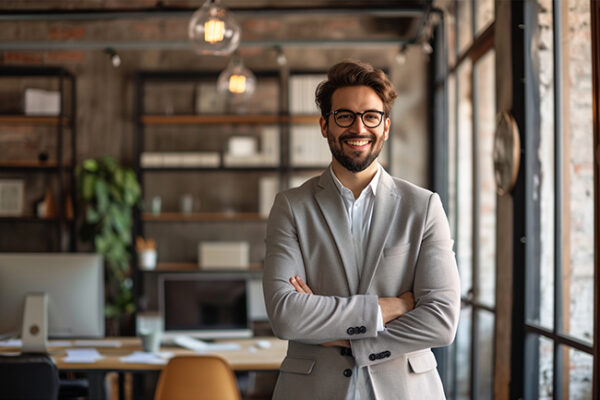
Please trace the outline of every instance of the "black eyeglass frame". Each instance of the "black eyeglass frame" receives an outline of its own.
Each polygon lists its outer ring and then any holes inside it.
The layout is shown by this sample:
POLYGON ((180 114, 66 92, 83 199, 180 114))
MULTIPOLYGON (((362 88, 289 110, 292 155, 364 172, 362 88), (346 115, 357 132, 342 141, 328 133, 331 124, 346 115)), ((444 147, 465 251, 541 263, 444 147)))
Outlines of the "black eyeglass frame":
POLYGON ((384 120, 385 112, 373 109, 366 110, 362 112, 356 112, 346 109, 339 109, 325 114, 324 116, 328 121, 329 116, 333 114, 334 118, 334 122, 341 128, 347 128, 351 126, 355 123, 357 115, 359 115, 364 126, 371 129, 376 128, 381 125, 382 121, 384 120), (347 125, 342 125, 338 122, 337 118, 337 114, 342 112, 346 112, 352 114, 353 114, 353 118, 351 122, 347 125), (368 113, 376 113, 380 115, 379 121, 376 125, 372 126, 368 125, 364 120, 364 115, 368 113))

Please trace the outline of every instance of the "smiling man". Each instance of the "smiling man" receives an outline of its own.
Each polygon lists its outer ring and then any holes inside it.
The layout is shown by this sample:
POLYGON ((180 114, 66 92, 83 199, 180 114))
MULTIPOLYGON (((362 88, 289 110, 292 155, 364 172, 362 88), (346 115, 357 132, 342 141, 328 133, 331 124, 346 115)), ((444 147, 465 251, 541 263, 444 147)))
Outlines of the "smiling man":
POLYGON ((376 160, 389 135, 391 107, 397 95, 392 84, 383 72, 365 63, 349 61, 334 65, 328 72, 328 79, 317 87, 316 101, 321 111, 320 126, 332 153, 332 165, 319 177, 313 178, 300 187, 278 193, 270 214, 267 229, 265 267, 263 283, 266 306, 274 333, 289 342, 287 356, 282 364, 273 399, 444 399, 444 394, 431 347, 445 346, 453 341, 458 321, 460 301, 459 281, 448 223, 439 198, 436 194, 388 174, 376 160))

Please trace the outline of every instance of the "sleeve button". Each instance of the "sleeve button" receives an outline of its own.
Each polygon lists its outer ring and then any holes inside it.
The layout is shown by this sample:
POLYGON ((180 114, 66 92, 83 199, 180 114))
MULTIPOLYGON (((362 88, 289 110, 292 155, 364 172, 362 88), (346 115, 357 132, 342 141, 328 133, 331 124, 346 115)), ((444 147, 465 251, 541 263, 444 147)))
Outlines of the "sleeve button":
POLYGON ((344 376, 346 377, 350 377, 352 374, 352 370, 350 369, 345 369, 343 372, 344 376))
POLYGON ((377 355, 373 354, 370 354, 369 356, 369 360, 374 361, 377 359, 377 355))
POLYGON ((355 332, 355 328, 351 327, 350 326, 347 330, 347 334, 349 335, 353 335, 355 332))

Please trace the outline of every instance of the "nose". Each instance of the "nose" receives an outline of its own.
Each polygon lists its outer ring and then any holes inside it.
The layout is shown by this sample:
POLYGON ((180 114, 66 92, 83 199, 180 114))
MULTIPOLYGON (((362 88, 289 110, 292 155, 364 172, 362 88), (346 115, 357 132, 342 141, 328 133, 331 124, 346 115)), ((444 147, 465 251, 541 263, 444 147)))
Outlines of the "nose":
POLYGON ((366 132, 367 128, 364 124, 362 120, 362 116, 360 115, 355 115, 355 117, 354 121, 350 127, 353 130, 359 132, 366 132))

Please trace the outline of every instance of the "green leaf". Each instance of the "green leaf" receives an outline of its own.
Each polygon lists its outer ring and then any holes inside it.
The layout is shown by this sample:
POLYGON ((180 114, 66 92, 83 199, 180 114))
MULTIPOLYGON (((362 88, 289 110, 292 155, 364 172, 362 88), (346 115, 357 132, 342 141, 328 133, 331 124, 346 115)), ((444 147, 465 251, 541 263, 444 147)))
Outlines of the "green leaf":
POLYGON ((93 200, 94 190, 96 179, 94 175, 89 174, 85 173, 87 174, 82 175, 80 183, 80 194, 82 198, 85 202, 89 202, 93 200))
POLYGON ((83 161, 82 165, 85 170, 92 172, 94 172, 98 170, 98 164, 96 160, 92 159, 87 159, 83 161))
POLYGON ((96 180, 94 187, 94 194, 95 192, 97 206, 100 213, 106 213, 110 203, 109 198, 108 190, 108 186, 106 182, 102 180, 96 180))

